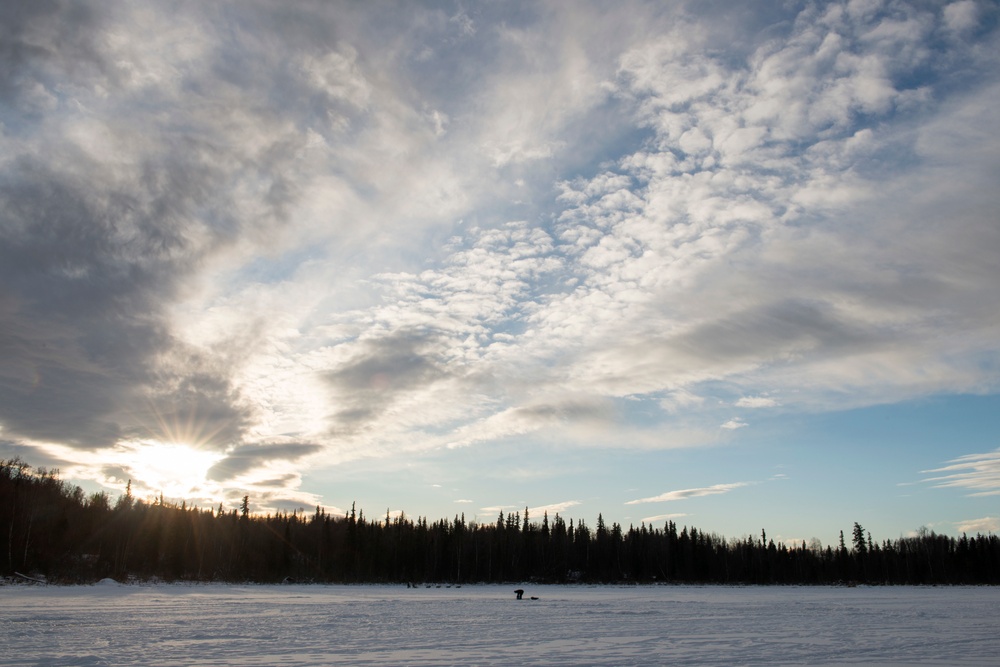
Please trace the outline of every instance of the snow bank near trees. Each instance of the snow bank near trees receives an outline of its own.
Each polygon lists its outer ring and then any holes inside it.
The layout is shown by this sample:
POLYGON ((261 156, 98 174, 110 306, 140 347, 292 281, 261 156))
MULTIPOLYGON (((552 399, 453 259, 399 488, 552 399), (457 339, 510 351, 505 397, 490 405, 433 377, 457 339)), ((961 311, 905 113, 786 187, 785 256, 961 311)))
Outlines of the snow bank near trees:
POLYGON ((1000 651, 1000 589, 984 587, 854 587, 723 587, 465 586, 461 588, 408 588, 404 586, 331 586, 119 585, 108 579, 102 586, 60 587, 16 586, 0 588, 0 623, 7 637, 0 645, 0 666, 67 665, 97 666, 222 664, 304 666, 333 665, 847 665, 995 665, 1000 651), (515 600, 514 588, 525 588, 525 600, 515 600))

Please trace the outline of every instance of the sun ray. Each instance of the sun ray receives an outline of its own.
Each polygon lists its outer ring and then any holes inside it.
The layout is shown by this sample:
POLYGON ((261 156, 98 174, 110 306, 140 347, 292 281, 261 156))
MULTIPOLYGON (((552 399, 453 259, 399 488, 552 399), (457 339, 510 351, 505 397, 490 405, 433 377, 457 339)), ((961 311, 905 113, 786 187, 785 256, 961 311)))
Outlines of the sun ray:
POLYGON ((132 475, 140 492, 161 493, 166 497, 173 499, 205 498, 215 499, 221 491, 215 483, 209 481, 206 476, 209 469, 226 455, 222 452, 210 450, 186 443, 147 440, 130 442, 121 451, 120 464, 125 471, 132 475))

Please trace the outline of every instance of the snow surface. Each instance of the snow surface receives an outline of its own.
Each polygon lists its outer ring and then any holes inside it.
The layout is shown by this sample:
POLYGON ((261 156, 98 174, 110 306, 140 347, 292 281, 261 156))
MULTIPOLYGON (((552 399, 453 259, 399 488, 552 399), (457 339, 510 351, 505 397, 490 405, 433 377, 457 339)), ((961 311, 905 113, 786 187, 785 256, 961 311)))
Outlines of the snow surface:
POLYGON ((25 585, 0 587, 0 666, 227 665, 296 667, 318 665, 1000 665, 1000 589, 985 587, 857 587, 612 587, 523 585, 444 587, 285 585, 121 585, 108 579, 95 586, 67 587, 25 585), (524 587, 525 599, 517 602, 513 590, 524 587))

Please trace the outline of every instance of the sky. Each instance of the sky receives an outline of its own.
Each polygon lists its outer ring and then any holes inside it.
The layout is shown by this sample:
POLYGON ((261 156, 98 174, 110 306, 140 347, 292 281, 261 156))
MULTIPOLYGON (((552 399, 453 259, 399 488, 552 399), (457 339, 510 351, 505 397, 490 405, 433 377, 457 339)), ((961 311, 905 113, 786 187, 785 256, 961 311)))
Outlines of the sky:
POLYGON ((986 0, 712 1, 451 2, 10 0, 0 3, 0 456, 51 469, 87 491, 155 498, 233 510, 246 495, 254 512, 363 510, 369 519, 398 514, 494 522, 500 512, 662 527, 667 520, 733 538, 766 531, 774 540, 832 542, 857 521, 879 541, 925 528, 951 535, 1000 532, 1000 135, 1000 5, 986 0))

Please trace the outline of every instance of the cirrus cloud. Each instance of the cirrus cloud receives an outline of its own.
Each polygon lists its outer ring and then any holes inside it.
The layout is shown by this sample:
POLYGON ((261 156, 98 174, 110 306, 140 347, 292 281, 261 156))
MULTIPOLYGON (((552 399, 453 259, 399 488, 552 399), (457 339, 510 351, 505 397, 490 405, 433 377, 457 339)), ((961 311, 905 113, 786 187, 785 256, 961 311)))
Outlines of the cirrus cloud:
POLYGON ((625 504, 630 505, 661 502, 669 502, 699 497, 729 493, 734 490, 748 486, 750 482, 737 482, 733 483, 716 484, 712 486, 671 491, 655 496, 629 501, 625 504))
POLYGON ((990 452, 964 455, 950 461, 943 467, 924 471, 924 473, 944 473, 923 479, 926 482, 931 482, 936 488, 957 488, 967 490, 972 497, 1000 495, 1000 449, 990 452))

